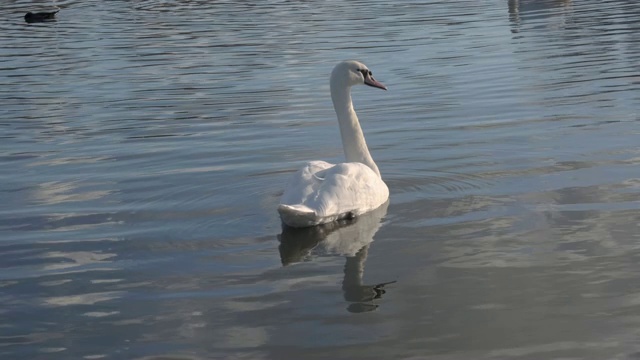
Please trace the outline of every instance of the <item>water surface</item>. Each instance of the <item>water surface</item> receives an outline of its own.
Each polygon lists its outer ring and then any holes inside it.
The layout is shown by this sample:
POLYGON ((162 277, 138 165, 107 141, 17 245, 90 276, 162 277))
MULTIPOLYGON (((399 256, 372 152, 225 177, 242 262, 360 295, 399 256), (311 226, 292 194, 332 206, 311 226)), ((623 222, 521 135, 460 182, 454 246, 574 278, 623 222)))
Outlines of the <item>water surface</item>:
POLYGON ((0 288, 0 357, 10 359, 324 359, 630 359, 640 357, 640 260, 640 150, 637 145, 640 102, 640 8, 635 1, 346 1, 34 1, 17 0, 4 4, 0 53, 0 288), (282 230, 275 207, 290 175, 307 160, 342 161, 342 150, 328 91, 328 75, 337 61, 352 58, 363 60, 390 91, 356 87, 354 98, 367 140, 392 195, 388 206, 354 221, 300 231, 282 230), (56 23, 25 24, 24 12, 50 10, 60 8, 56 23))

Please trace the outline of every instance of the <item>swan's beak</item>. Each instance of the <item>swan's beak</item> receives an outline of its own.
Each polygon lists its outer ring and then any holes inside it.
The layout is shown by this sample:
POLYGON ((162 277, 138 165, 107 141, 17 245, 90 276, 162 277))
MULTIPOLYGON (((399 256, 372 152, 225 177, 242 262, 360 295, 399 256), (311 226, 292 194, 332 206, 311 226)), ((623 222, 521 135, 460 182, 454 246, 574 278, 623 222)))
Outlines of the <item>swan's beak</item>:
POLYGON ((371 76, 367 76, 366 78, 365 76, 364 82, 366 85, 378 88, 385 90, 387 90, 387 87, 381 83, 377 81, 371 76))

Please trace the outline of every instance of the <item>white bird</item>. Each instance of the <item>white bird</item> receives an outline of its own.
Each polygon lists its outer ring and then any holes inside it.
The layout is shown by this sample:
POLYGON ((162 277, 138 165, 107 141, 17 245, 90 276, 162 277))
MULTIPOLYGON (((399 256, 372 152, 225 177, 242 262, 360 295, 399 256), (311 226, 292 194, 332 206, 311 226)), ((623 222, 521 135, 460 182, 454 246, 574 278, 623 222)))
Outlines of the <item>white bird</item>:
POLYGON ((379 170, 372 158, 365 141, 363 133, 351 99, 351 86, 363 84, 386 90, 385 86, 372 77, 372 72, 363 64, 357 61, 344 61, 335 66, 330 76, 330 87, 332 100, 338 120, 346 162, 337 164, 331 164, 324 161, 311 161, 296 173, 285 190, 278 208, 283 223, 293 227, 306 227, 326 223, 345 218, 352 218, 378 208, 388 200, 389 194, 388 187, 381 178, 379 170))

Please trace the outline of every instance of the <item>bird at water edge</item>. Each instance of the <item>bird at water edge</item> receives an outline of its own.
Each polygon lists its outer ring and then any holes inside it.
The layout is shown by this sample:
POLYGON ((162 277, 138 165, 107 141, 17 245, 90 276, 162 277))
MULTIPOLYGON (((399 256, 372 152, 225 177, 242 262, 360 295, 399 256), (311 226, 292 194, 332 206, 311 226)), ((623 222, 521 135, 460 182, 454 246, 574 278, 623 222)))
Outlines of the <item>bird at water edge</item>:
POLYGON ((42 22, 55 21, 55 15, 60 11, 58 10, 51 12, 36 12, 38 13, 27 12, 24 17, 25 21, 25 22, 30 23, 42 22))

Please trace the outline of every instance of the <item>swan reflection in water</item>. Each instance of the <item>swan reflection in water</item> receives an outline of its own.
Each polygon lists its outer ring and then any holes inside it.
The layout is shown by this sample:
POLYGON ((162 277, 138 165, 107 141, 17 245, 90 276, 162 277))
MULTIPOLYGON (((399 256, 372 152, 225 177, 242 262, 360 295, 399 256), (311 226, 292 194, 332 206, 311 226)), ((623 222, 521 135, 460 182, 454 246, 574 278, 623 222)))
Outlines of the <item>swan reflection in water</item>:
POLYGON ((346 310, 354 313, 373 311, 379 306, 374 300, 380 299, 385 292, 385 286, 396 281, 392 281, 371 285, 363 284, 364 267, 370 245, 375 234, 381 225, 381 220, 387 213, 388 201, 377 209, 353 219, 347 219, 308 228, 293 228, 283 224, 283 231, 278 237, 280 243, 279 250, 282 264, 285 266, 310 259, 312 255, 342 255, 346 257, 342 287, 345 300, 351 303, 346 310))

